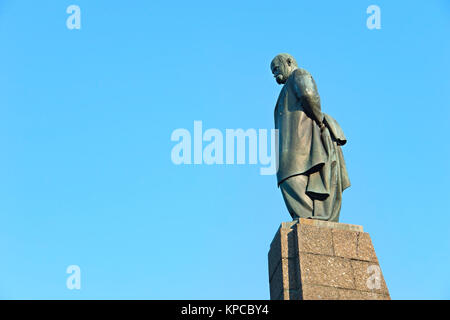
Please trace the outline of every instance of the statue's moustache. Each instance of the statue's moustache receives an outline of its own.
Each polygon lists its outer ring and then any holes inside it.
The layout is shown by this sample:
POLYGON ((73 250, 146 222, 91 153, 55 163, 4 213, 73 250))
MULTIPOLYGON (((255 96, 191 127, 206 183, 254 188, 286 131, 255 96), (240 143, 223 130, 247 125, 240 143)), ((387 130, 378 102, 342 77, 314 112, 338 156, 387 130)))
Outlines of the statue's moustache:
POLYGON ((282 82, 284 78, 282 74, 279 74, 275 76, 277 83, 280 83, 278 84, 282 83, 282 82))

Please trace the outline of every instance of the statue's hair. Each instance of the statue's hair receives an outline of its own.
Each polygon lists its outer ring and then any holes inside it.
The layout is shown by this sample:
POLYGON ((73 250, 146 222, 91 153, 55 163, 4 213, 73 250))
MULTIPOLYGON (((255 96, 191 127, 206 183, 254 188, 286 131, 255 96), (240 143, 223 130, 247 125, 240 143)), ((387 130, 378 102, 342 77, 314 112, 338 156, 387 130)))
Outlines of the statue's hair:
POLYGON ((293 66, 298 67, 298 65, 294 57, 291 55, 287 53, 281 53, 274 57, 274 58, 271 63, 271 67, 273 63, 273 62, 277 60, 284 62, 285 62, 288 60, 290 60, 293 66))

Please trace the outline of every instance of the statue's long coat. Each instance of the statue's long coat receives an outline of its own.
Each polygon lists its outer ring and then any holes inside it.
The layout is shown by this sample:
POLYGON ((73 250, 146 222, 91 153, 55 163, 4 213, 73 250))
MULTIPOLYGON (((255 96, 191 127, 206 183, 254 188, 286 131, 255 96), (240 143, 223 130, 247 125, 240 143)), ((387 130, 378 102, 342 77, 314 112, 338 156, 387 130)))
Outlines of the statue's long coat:
POLYGON ((314 209, 313 216, 319 219, 337 221, 341 205, 341 199, 342 191, 351 185, 349 180, 341 148, 347 142, 344 134, 338 123, 332 117, 321 112, 320 99, 315 82, 311 75, 305 69, 296 69, 290 75, 280 93, 274 112, 275 128, 279 130, 279 145, 277 178, 279 186, 288 178, 301 174, 308 176, 308 183, 303 193, 307 194, 314 202, 314 209), (318 125, 322 122, 326 125, 322 130, 318 125))

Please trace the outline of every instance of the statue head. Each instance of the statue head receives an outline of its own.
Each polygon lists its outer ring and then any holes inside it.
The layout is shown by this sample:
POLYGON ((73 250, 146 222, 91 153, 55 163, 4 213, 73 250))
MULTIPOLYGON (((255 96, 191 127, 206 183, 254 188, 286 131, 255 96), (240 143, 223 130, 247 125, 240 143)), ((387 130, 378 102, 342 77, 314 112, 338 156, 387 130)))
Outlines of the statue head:
POLYGON ((281 53, 276 56, 272 61, 270 67, 273 74, 278 84, 284 84, 290 75, 294 70, 298 68, 296 60, 289 54, 285 53, 281 53))

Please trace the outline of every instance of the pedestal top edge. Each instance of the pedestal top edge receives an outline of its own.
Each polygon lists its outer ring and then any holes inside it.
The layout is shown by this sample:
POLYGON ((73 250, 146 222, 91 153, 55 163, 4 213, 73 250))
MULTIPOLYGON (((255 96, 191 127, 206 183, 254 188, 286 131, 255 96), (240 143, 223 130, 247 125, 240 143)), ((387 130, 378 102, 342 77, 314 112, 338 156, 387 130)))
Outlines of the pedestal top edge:
POLYGON ((363 230, 363 226, 350 224, 326 221, 315 219, 310 219, 300 218, 299 220, 295 220, 290 222, 284 222, 281 224, 281 228, 290 228, 294 225, 298 223, 301 225, 307 225, 319 227, 323 228, 327 228, 343 230, 351 231, 364 232, 363 230))

